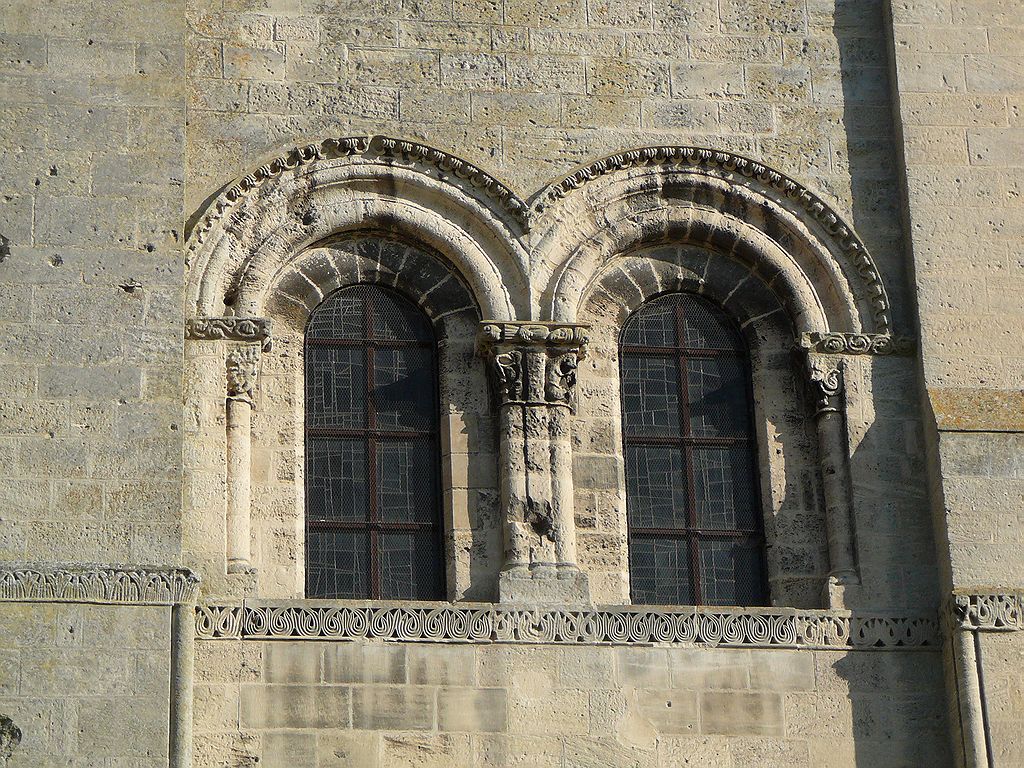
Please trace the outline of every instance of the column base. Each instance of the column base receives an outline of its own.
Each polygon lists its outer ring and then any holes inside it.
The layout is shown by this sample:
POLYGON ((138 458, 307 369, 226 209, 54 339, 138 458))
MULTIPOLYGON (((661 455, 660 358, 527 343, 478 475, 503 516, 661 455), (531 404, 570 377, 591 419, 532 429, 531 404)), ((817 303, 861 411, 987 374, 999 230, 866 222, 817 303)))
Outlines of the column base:
POLYGON ((566 605, 591 605, 587 575, 574 565, 552 564, 515 565, 499 573, 499 602, 504 603, 566 605))
POLYGON ((824 603, 827 608, 835 610, 849 610, 858 606, 861 592, 861 583, 857 573, 850 571, 830 573, 825 583, 823 590, 824 603))

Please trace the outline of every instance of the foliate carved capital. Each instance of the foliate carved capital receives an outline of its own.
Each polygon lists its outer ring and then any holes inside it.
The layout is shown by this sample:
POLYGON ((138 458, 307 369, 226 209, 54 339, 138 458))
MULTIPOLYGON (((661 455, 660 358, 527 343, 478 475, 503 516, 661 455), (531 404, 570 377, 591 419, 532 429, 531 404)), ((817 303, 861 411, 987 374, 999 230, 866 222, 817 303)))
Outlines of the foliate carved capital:
POLYGON ((229 352, 226 359, 227 391, 227 398, 254 405, 253 395, 257 380, 260 358, 260 347, 256 345, 245 345, 234 349, 229 352))
POLYGON ((478 346, 482 354, 492 361, 494 375, 503 405, 517 404, 526 405, 574 407, 578 362, 585 357, 589 326, 575 324, 524 322, 483 322, 480 328, 478 346))
POLYGON ((845 365, 842 360, 834 357, 815 353, 807 353, 805 361, 805 374, 808 385, 814 398, 816 415, 838 412, 839 408, 839 396, 843 390, 845 365))

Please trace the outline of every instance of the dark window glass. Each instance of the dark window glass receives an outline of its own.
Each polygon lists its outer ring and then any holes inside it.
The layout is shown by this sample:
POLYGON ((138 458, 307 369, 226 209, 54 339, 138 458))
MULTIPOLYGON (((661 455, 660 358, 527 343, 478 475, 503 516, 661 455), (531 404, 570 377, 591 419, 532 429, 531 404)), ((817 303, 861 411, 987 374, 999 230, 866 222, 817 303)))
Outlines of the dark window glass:
POLYGON ((621 336, 620 360, 632 601, 646 604, 765 605, 768 599, 760 506, 755 466, 748 355, 744 343, 727 314, 701 297, 673 293, 647 302, 628 319, 621 336))
POLYGON ((418 308, 398 294, 376 286, 360 285, 333 292, 312 314, 306 331, 305 352, 306 409, 306 590, 308 597, 431 600, 445 597, 440 517, 440 481, 435 341, 430 322, 418 308))

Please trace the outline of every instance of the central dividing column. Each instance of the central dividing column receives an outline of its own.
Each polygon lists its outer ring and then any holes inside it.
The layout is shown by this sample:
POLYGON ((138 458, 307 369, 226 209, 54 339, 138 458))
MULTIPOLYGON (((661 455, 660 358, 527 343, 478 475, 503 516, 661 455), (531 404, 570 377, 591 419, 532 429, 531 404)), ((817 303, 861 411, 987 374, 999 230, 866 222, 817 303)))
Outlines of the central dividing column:
POLYGON ((488 358, 499 400, 500 416, 500 501, 504 524, 504 565, 498 582, 501 602, 578 604, 589 602, 588 581, 577 565, 570 432, 570 419, 575 403, 576 369, 585 352, 587 325, 528 322, 483 322, 479 338, 480 351, 488 358))

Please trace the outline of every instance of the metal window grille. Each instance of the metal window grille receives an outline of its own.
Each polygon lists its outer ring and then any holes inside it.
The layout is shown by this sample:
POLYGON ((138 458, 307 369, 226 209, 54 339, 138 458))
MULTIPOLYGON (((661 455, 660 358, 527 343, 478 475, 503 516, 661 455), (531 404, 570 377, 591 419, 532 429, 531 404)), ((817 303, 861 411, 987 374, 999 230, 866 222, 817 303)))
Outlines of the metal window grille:
POLYGON ((633 603, 649 604, 732 605, 766 605, 768 600, 763 531, 756 467, 748 354, 744 342, 729 317, 709 301, 687 294, 670 294, 648 301, 627 320, 620 339, 620 365, 626 481, 630 576, 633 603))
POLYGON ((436 342, 429 319, 412 302, 379 286, 357 285, 334 292, 312 312, 305 334, 306 556, 306 592, 308 597, 427 600, 443 599, 445 591, 440 515, 440 484, 436 342))

